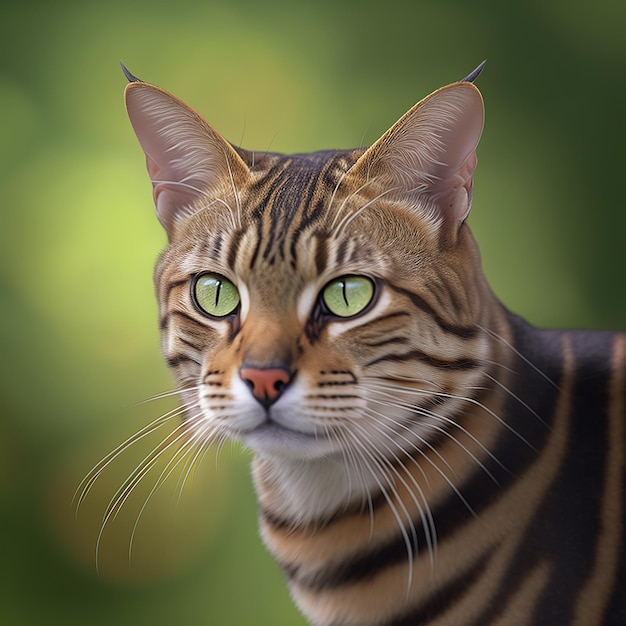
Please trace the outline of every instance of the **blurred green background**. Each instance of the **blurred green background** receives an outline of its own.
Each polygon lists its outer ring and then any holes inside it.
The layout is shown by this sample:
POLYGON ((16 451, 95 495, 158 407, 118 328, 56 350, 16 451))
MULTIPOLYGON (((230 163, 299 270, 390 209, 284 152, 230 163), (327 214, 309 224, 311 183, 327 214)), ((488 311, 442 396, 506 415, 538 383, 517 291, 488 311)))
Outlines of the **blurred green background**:
POLYGON ((151 276, 153 260, 166 241, 154 215, 143 157, 124 113, 120 58, 139 76, 169 90, 196 108, 227 138, 255 150, 302 151, 370 144, 415 102, 439 86, 461 78, 485 58, 489 61, 478 83, 486 99, 487 123, 480 151, 471 224, 482 248, 486 273, 503 302, 539 325, 626 328, 625 251, 626 213, 622 187, 625 175, 626 3, 617 0, 525 2, 465 1, 198 1, 14 2, 3 4, 0 22, 0 236, 0 343, 2 351, 0 386, 0 621, 5 624, 122 624, 295 625, 303 623, 291 603, 278 570, 258 540, 247 455, 226 445, 218 460, 209 454, 179 497, 177 475, 151 499, 137 526, 130 563, 127 550, 133 525, 155 478, 149 479, 102 534, 99 574, 95 569, 95 546, 104 507, 121 482, 159 439, 132 448, 105 472, 76 517, 70 500, 81 478, 103 455, 146 423, 175 406, 175 400, 135 404, 173 386, 160 357, 151 276))

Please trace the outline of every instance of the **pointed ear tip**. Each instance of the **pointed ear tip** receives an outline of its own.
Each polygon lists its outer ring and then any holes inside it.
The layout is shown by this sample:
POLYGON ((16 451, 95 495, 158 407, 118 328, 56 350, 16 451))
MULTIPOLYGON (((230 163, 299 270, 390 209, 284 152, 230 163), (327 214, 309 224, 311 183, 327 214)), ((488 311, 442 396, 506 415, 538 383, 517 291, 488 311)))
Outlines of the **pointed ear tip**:
POLYGON ((125 86, 124 93, 124 100, 127 110, 132 100, 134 95, 139 93, 146 84, 139 82, 130 82, 125 86))
POLYGON ((480 108, 481 111, 484 111, 484 102, 482 94, 478 88, 473 83, 462 81, 452 83, 439 89, 425 99, 428 100, 433 96, 445 98, 452 93, 466 104, 480 108))
POLYGON ((154 86, 144 82, 137 81, 135 82, 129 82, 125 87, 125 93, 129 93, 134 90, 140 90, 148 88, 153 88, 154 86))
POLYGON ((146 83, 140 82, 130 82, 125 86, 124 91, 125 97, 129 97, 127 96, 134 91, 140 90, 145 87, 146 87, 146 83))
POLYGON ((466 81, 461 81, 454 83, 451 85, 467 91, 467 93, 471 93, 479 95, 482 99, 482 95, 480 90, 474 83, 466 81))
POLYGON ((130 82, 125 86, 124 93, 124 99, 127 106, 133 100, 138 97, 144 96, 160 94, 165 94, 165 92, 160 88, 145 82, 130 82))
POLYGON ((140 82, 131 82, 125 86, 123 98, 125 109, 132 122, 135 118, 135 115, 139 113, 151 104, 155 104, 155 99, 162 90, 148 83, 140 82))

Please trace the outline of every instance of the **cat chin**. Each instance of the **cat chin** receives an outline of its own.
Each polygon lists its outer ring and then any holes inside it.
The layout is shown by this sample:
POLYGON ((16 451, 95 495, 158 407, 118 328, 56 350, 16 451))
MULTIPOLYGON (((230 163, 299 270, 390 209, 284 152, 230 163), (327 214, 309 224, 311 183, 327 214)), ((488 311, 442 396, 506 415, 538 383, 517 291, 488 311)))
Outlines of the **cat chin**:
POLYGON ((263 457, 299 461, 319 459, 338 453, 337 443, 325 438, 289 429, 272 422, 267 422, 249 431, 241 434, 240 437, 245 445, 255 453, 263 457))

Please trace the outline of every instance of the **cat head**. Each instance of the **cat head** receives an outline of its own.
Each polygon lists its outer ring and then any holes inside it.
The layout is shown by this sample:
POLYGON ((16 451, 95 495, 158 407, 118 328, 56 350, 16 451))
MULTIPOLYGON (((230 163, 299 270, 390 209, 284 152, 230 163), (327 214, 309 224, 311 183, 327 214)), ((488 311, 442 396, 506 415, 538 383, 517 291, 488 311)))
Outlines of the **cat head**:
POLYGON ((414 420, 421 438, 440 428, 435 407, 451 399, 478 374, 480 348, 477 327, 483 314, 480 291, 484 289, 476 247, 464 221, 470 211, 476 150, 483 126, 483 103, 479 90, 468 80, 445 86, 418 103, 369 148, 295 155, 261 154, 233 147, 186 104, 159 88, 134 79, 126 88, 126 104, 130 120, 145 153, 158 216, 170 241, 155 270, 165 357, 177 376, 186 403, 189 432, 199 441, 227 437, 238 438, 262 456, 306 460, 337 455, 354 462, 364 457, 363 442, 374 437, 388 447, 405 438, 406 420, 414 420))

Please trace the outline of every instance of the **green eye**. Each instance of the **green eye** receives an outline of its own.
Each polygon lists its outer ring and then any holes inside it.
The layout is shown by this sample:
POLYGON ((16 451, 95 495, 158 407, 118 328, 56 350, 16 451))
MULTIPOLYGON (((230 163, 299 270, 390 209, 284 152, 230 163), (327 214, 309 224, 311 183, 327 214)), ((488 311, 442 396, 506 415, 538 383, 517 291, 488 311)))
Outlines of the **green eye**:
POLYGON ((229 315, 235 311, 240 303, 240 298, 238 290, 233 283, 226 278, 218 274, 210 273, 198 275, 193 284, 193 293, 194 299, 198 307, 204 312, 213 317, 224 317, 229 315))
POLYGON ((374 295, 374 284, 372 280, 366 277, 360 276, 344 276, 332 281, 325 286, 322 292, 322 298, 324 303, 327 308, 333 315, 344 318, 353 317, 365 310, 372 300, 374 295))

